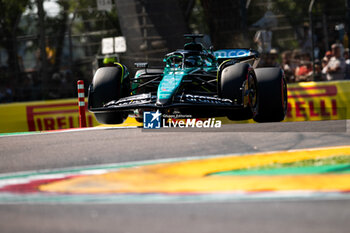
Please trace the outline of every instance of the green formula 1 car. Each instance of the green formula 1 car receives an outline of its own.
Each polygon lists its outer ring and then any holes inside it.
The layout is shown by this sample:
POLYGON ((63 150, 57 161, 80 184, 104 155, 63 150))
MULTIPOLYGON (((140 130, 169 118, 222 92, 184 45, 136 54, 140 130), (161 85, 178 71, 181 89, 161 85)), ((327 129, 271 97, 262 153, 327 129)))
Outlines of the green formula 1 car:
POLYGON ((219 50, 214 52, 204 49, 201 43, 195 41, 202 35, 184 35, 188 38, 192 38, 192 42, 185 44, 184 49, 178 50, 166 55, 164 59, 165 66, 161 69, 149 68, 147 63, 135 63, 136 67, 140 68, 136 73, 134 77, 130 77, 127 68, 123 65, 116 62, 115 67, 104 67, 97 70, 89 89, 88 106, 89 111, 93 112, 100 123, 107 124, 120 124, 131 114, 135 116, 137 120, 142 121, 144 111, 158 111, 164 114, 175 114, 190 115, 197 118, 201 118, 227 116, 231 120, 245 120, 253 118, 257 122, 278 122, 284 119, 287 109, 287 86, 283 71, 279 68, 256 68, 259 61, 259 53, 249 49, 233 49, 219 50))

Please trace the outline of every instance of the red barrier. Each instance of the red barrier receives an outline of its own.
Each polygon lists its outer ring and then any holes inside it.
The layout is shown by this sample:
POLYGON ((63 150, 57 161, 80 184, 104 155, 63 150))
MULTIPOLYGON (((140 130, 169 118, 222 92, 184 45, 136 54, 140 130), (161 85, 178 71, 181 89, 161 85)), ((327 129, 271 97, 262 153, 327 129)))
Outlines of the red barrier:
POLYGON ((78 92, 78 97, 79 115, 79 124, 80 128, 86 127, 86 120, 85 103, 85 93, 84 84, 83 80, 78 80, 77 84, 78 92))

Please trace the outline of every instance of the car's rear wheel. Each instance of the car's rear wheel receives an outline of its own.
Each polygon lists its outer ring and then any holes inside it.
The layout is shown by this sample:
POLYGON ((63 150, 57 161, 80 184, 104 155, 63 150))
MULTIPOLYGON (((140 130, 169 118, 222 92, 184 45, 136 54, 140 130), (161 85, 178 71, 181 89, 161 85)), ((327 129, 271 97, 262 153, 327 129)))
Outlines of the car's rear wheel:
MULTIPOLYGON (((92 84, 89 89, 89 109, 100 108, 109 102, 113 100, 117 100, 126 95, 128 87, 127 80, 124 80, 124 77, 127 71, 124 66, 119 65, 115 67, 104 67, 97 70, 93 78, 92 84)), ((123 123, 127 116, 127 114, 123 112, 107 112, 102 111, 98 112, 93 112, 98 122, 104 124, 118 124, 123 123)))
POLYGON ((282 121, 285 117, 287 110, 287 86, 285 78, 283 72, 280 68, 259 68, 255 70, 257 82, 257 102, 256 107, 254 110, 254 115, 253 119, 257 122, 278 122, 282 121))
MULTIPOLYGON (((249 72, 250 68, 249 64, 245 63, 236 63, 238 64, 231 65, 223 69, 220 76, 219 85, 219 94, 221 98, 229 99, 237 103, 242 103, 243 101, 242 89, 244 83, 247 79, 249 77, 253 78, 253 73, 249 72)), ((242 109, 230 110, 227 114, 228 119, 233 120, 245 120, 253 118, 252 107, 248 106, 242 109)))

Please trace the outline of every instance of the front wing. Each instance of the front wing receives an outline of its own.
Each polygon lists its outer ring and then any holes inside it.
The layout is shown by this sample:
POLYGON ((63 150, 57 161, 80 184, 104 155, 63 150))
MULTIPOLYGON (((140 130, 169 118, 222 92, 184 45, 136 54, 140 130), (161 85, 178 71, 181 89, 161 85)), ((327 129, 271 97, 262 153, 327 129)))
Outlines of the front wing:
POLYGON ((106 112, 125 111, 139 109, 155 109, 153 110, 162 109, 171 109, 194 108, 199 108, 218 109, 239 109, 243 107, 241 104, 235 103, 232 100, 209 96, 204 96, 192 94, 186 94, 174 96, 174 98, 171 104, 161 105, 156 103, 157 96, 150 93, 145 94, 140 94, 122 98, 116 101, 111 101, 102 107, 96 108, 90 108, 91 104, 88 104, 90 112, 106 112))

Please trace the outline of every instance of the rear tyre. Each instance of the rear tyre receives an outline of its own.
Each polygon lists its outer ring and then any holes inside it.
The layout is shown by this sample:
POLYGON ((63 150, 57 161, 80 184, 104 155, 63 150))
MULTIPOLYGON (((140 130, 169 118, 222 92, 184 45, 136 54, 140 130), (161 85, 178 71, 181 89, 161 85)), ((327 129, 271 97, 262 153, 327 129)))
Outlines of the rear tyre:
MULTIPOLYGON (((125 72, 127 72, 125 67, 119 66, 114 67, 104 67, 97 70, 93 78, 92 84, 89 89, 89 109, 98 108, 102 107, 109 102, 113 100, 117 100, 126 95, 128 89, 127 80, 124 80, 125 72)), ((121 112, 93 112, 98 122, 104 124, 119 124, 123 123, 128 114, 121 112)))
POLYGON ((228 119, 233 121, 237 121, 248 120, 252 118, 253 116, 253 114, 250 108, 242 108, 244 109, 233 110, 228 113, 227 116, 228 119))
POLYGON ((259 68, 255 70, 257 82, 257 102, 256 107, 254 110, 254 115, 253 119, 257 122, 278 122, 282 121, 285 117, 287 110, 287 86, 285 78, 283 72, 280 68, 259 68))
MULTIPOLYGON (((241 87, 242 89, 243 84, 246 79, 249 72, 250 65, 246 63, 236 63, 238 64, 231 65, 227 67, 222 70, 221 75, 219 82, 219 87, 220 87, 219 91, 220 97, 232 100, 233 102, 242 103, 243 99, 241 87)), ((250 107, 243 108, 245 109, 230 110, 227 114, 228 119, 233 120, 245 120, 250 119, 254 116, 250 107)))

